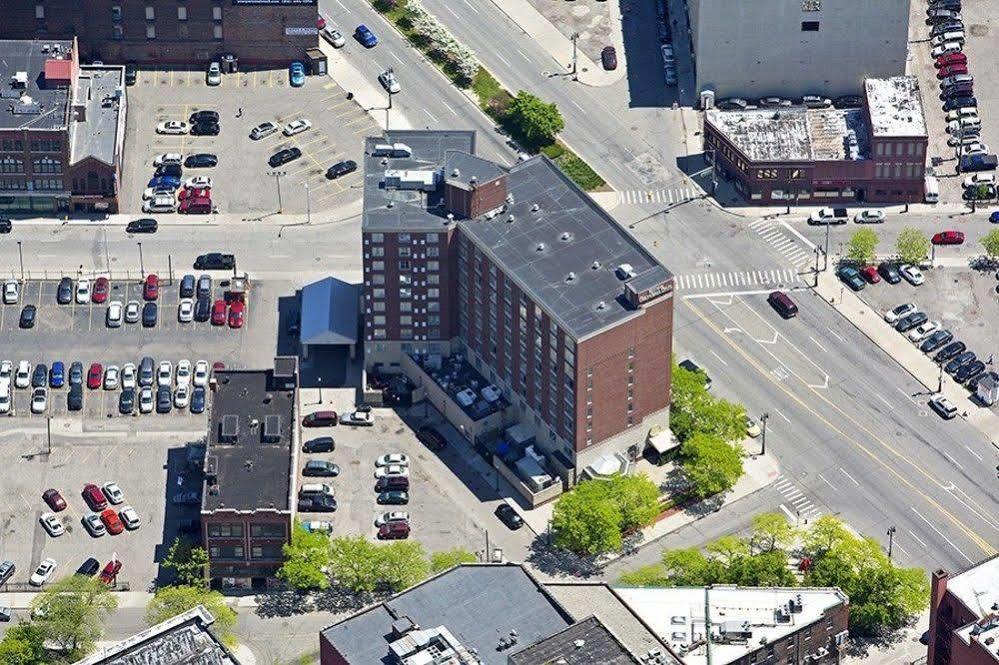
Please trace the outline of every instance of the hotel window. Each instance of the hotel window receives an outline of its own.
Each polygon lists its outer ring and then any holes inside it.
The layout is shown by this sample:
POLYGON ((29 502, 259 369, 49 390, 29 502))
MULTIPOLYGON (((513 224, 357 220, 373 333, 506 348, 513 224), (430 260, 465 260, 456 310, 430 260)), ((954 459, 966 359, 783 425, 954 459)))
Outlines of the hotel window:
POLYGON ((400 325, 405 325, 407 326, 412 325, 412 315, 403 315, 399 317, 399 321, 400 325))
POLYGON ((183 21, 187 21, 187 8, 184 6, 177 6, 177 14, 178 20, 183 21))
POLYGON ((400 284, 408 285, 412 284, 412 279, 410 275, 401 273, 397 276, 400 284))
POLYGON ((398 242, 401 244, 407 244, 411 242, 411 234, 407 233, 399 233, 397 236, 398 242))
POLYGON ((412 249, 408 247, 400 247, 398 250, 398 256, 405 258, 410 258, 412 249))
POLYGON ((385 329, 381 328, 376 328, 373 335, 375 339, 386 339, 386 333, 385 329))
POLYGON ((411 270, 411 262, 408 260, 400 260, 398 263, 398 269, 401 271, 407 271, 411 270))
POLYGON ((876 146, 876 155, 879 156, 883 156, 885 151, 884 150, 884 143, 879 142, 876 146))
POLYGON ((44 6, 41 4, 36 4, 35 9, 35 15, 36 19, 44 19, 45 15, 44 6))
POLYGON ((376 274, 372 276, 372 284, 377 285, 385 285, 385 276, 382 274, 376 274))
POLYGON ((384 270, 384 261, 372 261, 372 271, 379 272, 384 270))
POLYGON ((153 6, 147 5, 145 8, 145 16, 146 20, 155 20, 155 10, 153 6))
POLYGON ((411 328, 400 328, 400 339, 413 339, 413 333, 411 328))
POLYGON ((382 312, 386 311, 386 305, 384 301, 379 301, 374 303, 373 308, 374 312, 382 312))
POLYGON ((373 290, 373 297, 376 299, 384 299, 386 292, 384 288, 377 288, 373 290))
POLYGON ((146 26, 146 35, 147 39, 156 39, 156 34, 155 25, 150 24, 146 26))
POLYGON ((439 261, 427 261, 427 270, 431 272, 435 272, 439 270, 439 261))
POLYGON ((436 299, 440 297, 439 289, 435 288, 430 288, 427 292, 427 297, 429 298, 436 299))
POLYGON ((243 537, 243 525, 238 523, 221 523, 215 524, 213 523, 208 525, 208 537, 243 537))
POLYGON ((221 6, 213 6, 213 20, 222 20, 222 10, 221 6))
POLYGON ((213 25, 213 38, 217 40, 223 39, 223 31, 221 25, 213 25))
POLYGON ((426 233, 425 239, 427 243, 437 243, 439 240, 439 234, 435 233, 426 233))
POLYGON ((381 233, 372 233, 370 236, 371 241, 374 243, 382 243, 384 240, 384 235, 381 233))
POLYGON ((122 11, 121 6, 115 5, 111 7, 112 20, 116 22, 121 21, 122 17, 122 11))
POLYGON ((123 40, 123 31, 122 26, 118 25, 114 25, 112 29, 112 38, 116 40, 123 40))
POLYGON ((761 179, 775 179, 778 177, 778 173, 777 169, 761 169, 757 171, 757 177, 761 179))
POLYGON ((375 247, 373 248, 372 249, 372 256, 375 257, 384 257, 384 248, 382 247, 375 247))
POLYGON ((405 302, 399 302, 399 308, 400 312, 412 312, 412 303, 407 301, 405 302))
POLYGON ((403 299, 410 299, 412 296, 412 292, 410 288, 399 288, 399 297, 403 299))
POLYGON ((439 257, 439 248, 436 246, 431 246, 427 248, 427 257, 439 257))
POLYGON ((377 326, 382 324, 382 326, 386 324, 386 317, 383 315, 375 315, 373 318, 373 324, 377 326))

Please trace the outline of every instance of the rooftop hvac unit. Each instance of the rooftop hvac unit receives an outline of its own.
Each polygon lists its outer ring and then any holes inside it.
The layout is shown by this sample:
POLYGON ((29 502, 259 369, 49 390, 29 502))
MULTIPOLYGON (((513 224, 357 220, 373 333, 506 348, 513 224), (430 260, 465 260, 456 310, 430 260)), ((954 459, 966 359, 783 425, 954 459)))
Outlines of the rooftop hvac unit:
POLYGON ((834 644, 837 646, 841 646, 847 643, 848 637, 848 631, 841 631, 834 636, 834 644))
POLYGON ((628 263, 618 264, 615 273, 619 279, 624 280, 634 277, 636 273, 634 267, 628 263))

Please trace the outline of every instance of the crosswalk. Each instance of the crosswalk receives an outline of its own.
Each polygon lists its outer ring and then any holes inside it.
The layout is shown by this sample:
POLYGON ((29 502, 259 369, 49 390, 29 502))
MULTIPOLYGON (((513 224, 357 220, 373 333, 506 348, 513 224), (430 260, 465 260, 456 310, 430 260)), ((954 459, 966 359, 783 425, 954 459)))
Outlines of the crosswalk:
POLYGON ((798 239, 789 237, 779 223, 771 219, 761 218, 749 224, 750 228, 760 235, 765 241, 776 249, 798 269, 814 261, 814 253, 798 239))
POLYGON ((648 204, 673 204, 685 202, 700 197, 702 192, 694 187, 678 187, 672 188, 649 190, 618 190, 620 203, 633 205, 648 204))
POLYGON ((693 290, 774 287, 780 285, 787 287, 800 282, 800 277, 794 269, 773 269, 769 270, 750 270, 735 272, 713 273, 693 273, 677 275, 676 284, 678 289, 688 291, 693 290))
POLYGON ((781 508, 790 519, 811 520, 817 518, 823 513, 822 509, 815 505, 797 486, 793 481, 782 474, 777 480, 775 486, 780 493, 790 505, 781 504, 781 508))

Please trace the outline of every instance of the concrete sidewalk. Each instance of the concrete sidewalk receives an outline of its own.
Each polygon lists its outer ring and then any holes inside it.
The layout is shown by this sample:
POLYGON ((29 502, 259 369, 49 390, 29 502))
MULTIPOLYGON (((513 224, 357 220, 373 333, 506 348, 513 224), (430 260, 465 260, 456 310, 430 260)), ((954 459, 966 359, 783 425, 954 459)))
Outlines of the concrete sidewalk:
MULTIPOLYGON (((388 113, 386 109, 389 100, 384 90, 355 68, 343 55, 344 49, 336 49, 323 39, 319 39, 319 47, 328 58, 327 75, 346 91, 353 93, 355 102, 383 129, 387 129, 388 113)), ((391 128, 396 130, 411 129, 413 126, 400 109, 393 108, 391 114, 391 128)))

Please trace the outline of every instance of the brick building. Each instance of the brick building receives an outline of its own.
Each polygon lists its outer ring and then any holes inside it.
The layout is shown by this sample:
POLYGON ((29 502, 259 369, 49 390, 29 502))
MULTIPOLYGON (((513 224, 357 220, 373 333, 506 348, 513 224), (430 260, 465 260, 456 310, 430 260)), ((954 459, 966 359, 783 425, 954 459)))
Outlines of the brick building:
POLYGON ((709 110, 705 113, 704 150, 722 176, 733 181, 735 188, 749 201, 756 204, 790 203, 812 205, 858 202, 892 203, 919 202, 923 200, 926 153, 928 138, 917 79, 911 75, 885 79, 866 79, 862 107, 854 109, 812 109, 801 107, 788 107, 734 111, 709 110))
POLYGON ((278 357, 273 370, 224 370, 213 373, 213 392, 204 465, 204 486, 201 512, 202 538, 209 557, 209 575, 212 585, 227 588, 258 588, 268 585, 283 561, 282 546, 290 540, 294 506, 294 472, 297 455, 295 416, 296 411, 297 359, 293 357, 278 357))
POLYGON ((0 209, 0 213, 52 214, 74 211, 97 212, 117 212, 127 106, 124 84, 124 72, 121 66, 80 65, 77 42, 73 39, 57 41, 0 40, 0 209))
POLYGON ((2 3, 4 20, 0 25, 0 38, 49 40, 79 38, 84 62, 99 60, 121 64, 128 62, 155 64, 206 64, 224 54, 234 54, 242 65, 270 65, 285 66, 292 61, 304 59, 306 49, 316 47, 318 41, 316 23, 318 11, 315 0, 147 0, 140 2, 116 0, 22 0, 2 3))
MULTIPOLYGON (((491 417, 501 404, 500 427, 523 423, 532 429, 533 445, 541 448, 563 477, 607 454, 633 458, 640 453, 652 427, 668 423, 674 277, 544 156, 506 167, 475 156, 473 131, 402 131, 366 140, 363 234, 365 363, 369 371, 428 373, 409 378, 418 385, 433 381, 457 403, 444 412, 491 417), (456 365, 450 378, 434 372, 445 358, 462 357, 480 376, 467 379, 456 365)), ((461 425, 469 439, 480 437, 461 425)))
POLYGON ((999 556, 995 556, 952 576, 942 569, 932 573, 931 588, 929 640, 926 665, 995 665, 999 660, 999 556))

